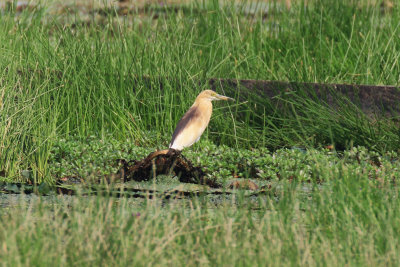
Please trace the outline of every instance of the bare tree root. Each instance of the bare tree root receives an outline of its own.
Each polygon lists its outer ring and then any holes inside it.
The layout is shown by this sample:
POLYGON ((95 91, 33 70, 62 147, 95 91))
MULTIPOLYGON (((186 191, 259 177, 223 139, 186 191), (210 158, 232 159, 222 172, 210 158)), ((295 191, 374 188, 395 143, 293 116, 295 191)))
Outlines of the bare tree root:
POLYGON ((219 188, 223 186, 213 179, 207 178, 205 173, 201 167, 196 167, 182 155, 180 151, 172 149, 168 149, 150 153, 147 157, 139 161, 130 161, 120 160, 121 167, 119 171, 116 175, 125 181, 135 180, 136 181, 144 181, 152 179, 159 175, 175 175, 179 177, 180 182, 202 184, 207 185, 213 188, 219 188))

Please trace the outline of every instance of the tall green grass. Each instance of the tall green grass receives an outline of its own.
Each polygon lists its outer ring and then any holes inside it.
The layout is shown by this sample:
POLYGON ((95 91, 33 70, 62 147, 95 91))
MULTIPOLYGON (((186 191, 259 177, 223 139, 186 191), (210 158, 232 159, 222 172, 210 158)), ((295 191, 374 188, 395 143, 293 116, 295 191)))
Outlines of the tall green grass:
MULTIPOLYGON (((177 12, 162 7, 154 8, 153 12, 159 12, 158 20, 150 17, 120 19, 112 9, 104 19, 97 20, 94 13, 89 22, 81 20, 78 14, 49 15, 45 5, 33 11, 26 10, 21 14, 11 11, 3 12, 0 18, 0 152, 1 170, 6 170, 9 177, 17 177, 21 169, 32 169, 36 180, 46 177, 47 161, 52 143, 59 138, 72 135, 83 137, 94 134, 105 138, 110 132, 114 138, 122 140, 128 138, 139 145, 166 147, 177 122, 192 103, 198 92, 208 87, 207 79, 214 77, 317 82, 397 85, 399 80, 399 10, 396 6, 388 13, 382 13, 379 5, 363 5, 346 1, 301 3, 287 10, 278 3, 271 5, 266 18, 260 13, 248 14, 246 1, 236 6, 230 2, 198 1, 177 12)), ((237 147, 266 146, 273 149, 293 145, 321 145, 333 143, 344 149, 352 144, 363 145, 378 151, 398 149, 399 133, 395 125, 389 123, 377 124, 356 112, 332 115, 326 107, 303 98, 294 98, 288 110, 283 112, 268 101, 253 97, 246 103, 216 103, 212 121, 203 138, 237 147)), ((234 96, 239 99, 241 93, 237 91, 234 96)))
POLYGON ((51 266, 55 265, 94 266, 102 265, 125 266, 163 266, 167 265, 184 266, 289 266, 397 266, 400 260, 398 251, 400 230, 399 215, 400 208, 399 193, 392 185, 375 180, 369 180, 366 174, 361 175, 355 170, 342 169, 330 183, 323 186, 298 184, 284 181, 271 194, 254 199, 237 197, 211 201, 207 199, 175 200, 136 200, 101 197, 56 197, 44 199, 36 197, 21 196, 21 200, 10 198, 11 206, 6 206, 0 212, 0 239, 2 243, 0 257, 2 264, 16 266, 51 266))

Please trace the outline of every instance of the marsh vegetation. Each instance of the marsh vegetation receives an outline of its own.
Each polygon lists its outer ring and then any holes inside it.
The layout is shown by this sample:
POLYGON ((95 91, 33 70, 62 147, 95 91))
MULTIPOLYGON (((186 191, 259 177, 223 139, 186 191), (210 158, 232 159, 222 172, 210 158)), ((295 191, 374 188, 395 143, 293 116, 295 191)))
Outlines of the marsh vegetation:
POLYGON ((124 1, 106 4, 100 1, 89 4, 52 1, 22 6, 17 3, 0 5, 0 174, 2 192, 19 192, 22 184, 48 196, 1 195, 0 226, 0 260, 6 265, 173 265, 353 265, 399 265, 400 207, 398 184, 400 164, 400 134, 397 117, 384 117, 362 113, 356 105, 339 98, 335 109, 323 102, 308 98, 301 92, 291 92, 273 99, 239 88, 217 86, 213 89, 237 99, 235 103, 217 103, 211 122, 199 143, 184 151, 185 156, 219 181, 231 195, 206 195, 213 190, 203 186, 183 185, 175 177, 167 176, 132 186, 163 191, 203 191, 199 196, 167 199, 157 195, 150 198, 116 198, 114 193, 94 195, 79 191, 75 197, 57 196, 52 188, 58 180, 74 177, 86 181, 118 170, 117 159, 141 159, 153 150, 166 148, 178 120, 190 106, 198 92, 210 87, 211 78, 254 79, 306 82, 388 85, 398 85, 400 78, 399 6, 388 1, 338 1, 277 1, 240 2, 228 1, 188 1, 169 3, 134 4, 124 1), (231 180, 251 178, 264 193, 250 196, 248 190, 229 190, 231 180))

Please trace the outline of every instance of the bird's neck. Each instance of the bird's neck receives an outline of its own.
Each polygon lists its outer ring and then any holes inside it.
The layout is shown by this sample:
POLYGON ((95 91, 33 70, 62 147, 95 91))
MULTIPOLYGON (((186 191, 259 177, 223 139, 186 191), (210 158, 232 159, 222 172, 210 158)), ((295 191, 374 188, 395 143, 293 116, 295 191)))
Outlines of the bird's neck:
POLYGON ((212 111, 212 101, 207 99, 196 99, 196 100, 192 106, 193 107, 197 107, 206 108, 208 110, 212 111))

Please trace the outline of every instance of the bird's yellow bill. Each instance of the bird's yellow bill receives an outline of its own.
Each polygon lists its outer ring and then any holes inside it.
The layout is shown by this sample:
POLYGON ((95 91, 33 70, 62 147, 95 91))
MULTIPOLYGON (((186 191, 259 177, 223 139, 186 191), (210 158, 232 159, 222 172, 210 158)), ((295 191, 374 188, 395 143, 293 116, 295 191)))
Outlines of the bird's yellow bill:
POLYGON ((229 97, 217 94, 216 95, 215 97, 219 100, 234 100, 234 99, 229 97))

